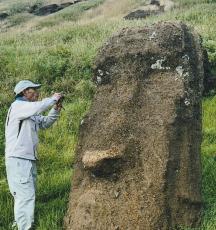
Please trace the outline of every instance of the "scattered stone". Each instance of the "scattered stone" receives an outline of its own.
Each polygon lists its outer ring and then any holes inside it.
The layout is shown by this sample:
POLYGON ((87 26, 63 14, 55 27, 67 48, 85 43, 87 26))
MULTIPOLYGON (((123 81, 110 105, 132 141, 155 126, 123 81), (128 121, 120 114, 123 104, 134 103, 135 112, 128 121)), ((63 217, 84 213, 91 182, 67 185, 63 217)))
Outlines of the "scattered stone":
POLYGON ((165 11, 171 10, 175 5, 171 0, 167 0, 161 1, 153 0, 149 2, 150 3, 145 5, 141 7, 140 7, 134 11, 129 13, 129 14, 124 17, 124 19, 130 20, 137 19, 144 19, 149 16, 154 15, 158 15, 164 12, 165 11))
POLYGON ((39 8, 36 8, 36 10, 32 12, 36 15, 41 16, 43 16, 48 15, 54 13, 63 9, 64 8, 59 5, 55 4, 49 4, 51 5, 47 5, 39 8))
POLYGON ((136 11, 130 13, 126 16, 123 18, 128 20, 137 19, 142 19, 147 17, 151 15, 151 12, 149 11, 140 10, 136 10, 136 11))
POLYGON ((72 2, 68 2, 62 3, 58 5, 59 4, 52 4, 44 6, 41 7, 40 5, 36 4, 32 6, 29 10, 29 13, 32 13, 39 16, 43 16, 51 14, 59 11, 74 4, 78 3, 84 0, 75 0, 72 2))
POLYGON ((155 5, 160 6, 160 1, 158 0, 151 0, 150 3, 151 5, 155 5))
POLYGON ((151 5, 148 5, 144 6, 130 13, 123 18, 128 20, 139 19, 143 19, 147 17, 152 15, 156 15, 160 14, 164 11, 164 7, 163 6, 151 5))
POLYGON ((3 13, 0 13, 0 20, 2 20, 6 19, 9 15, 9 14, 5 12, 1 12, 3 13))
POLYGON ((73 229, 80 230, 93 229, 97 230, 106 229, 113 229, 117 226, 121 229, 144 229, 152 230, 159 229, 175 229, 179 226, 194 228, 199 227, 200 223, 203 204, 201 194, 201 166, 200 153, 202 138, 202 98, 204 69, 203 68, 203 53, 200 38, 193 30, 182 23, 160 22, 150 26, 135 28, 125 28, 106 42, 99 52, 95 63, 93 80, 97 87, 89 112, 84 116, 85 122, 80 127, 77 146, 75 152, 75 161, 73 177, 73 182, 67 214, 65 218, 65 230, 73 229), (156 35, 153 39, 149 39, 155 31, 156 35), (99 75, 101 83, 97 84, 99 75), (115 151, 111 150, 115 146, 115 151))
POLYGON ((40 8, 40 5, 39 4, 35 4, 31 6, 28 11, 29 13, 33 13, 37 11, 38 8, 40 8))

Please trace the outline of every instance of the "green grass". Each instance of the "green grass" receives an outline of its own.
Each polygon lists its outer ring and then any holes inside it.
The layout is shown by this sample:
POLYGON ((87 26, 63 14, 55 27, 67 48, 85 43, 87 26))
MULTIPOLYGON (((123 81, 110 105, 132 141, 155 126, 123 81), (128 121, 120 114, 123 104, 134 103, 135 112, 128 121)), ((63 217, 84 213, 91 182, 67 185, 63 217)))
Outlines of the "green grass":
MULTIPOLYGON (((103 0, 91 0, 74 7, 69 7, 55 14, 43 18, 31 17, 22 12, 14 13, 9 19, 11 27, 0 34, 0 131, 0 207, 5 207, 0 209, 0 230, 7 230, 13 216, 12 201, 5 178, 4 153, 4 124, 7 108, 13 100, 13 94, 12 90, 17 81, 24 79, 29 79, 42 83, 41 93, 42 97, 50 95, 54 91, 63 91, 66 95, 65 111, 63 111, 60 120, 49 129, 40 133, 40 138, 38 170, 38 185, 36 209, 36 216, 37 230, 62 229, 63 218, 66 212, 73 170, 73 164, 74 150, 77 143, 77 138, 80 122, 83 116, 88 110, 96 88, 91 81, 93 62, 99 48, 115 31, 125 27, 143 26, 161 20, 180 20, 194 27, 203 36, 203 43, 208 52, 212 68, 212 72, 216 72, 216 33, 214 28, 216 23, 216 4, 214 0, 174 0, 179 4, 177 8, 158 17, 153 16, 145 20, 131 21, 126 21, 119 17, 108 18, 101 18, 90 21, 81 20, 88 8, 93 8, 102 4, 103 0)), ((216 154, 216 97, 211 96, 203 99, 203 131, 202 154, 203 180, 202 188, 205 205, 205 209, 202 230, 216 230, 216 195, 215 191, 216 183, 216 162, 213 158, 216 154)), ((10 9, 18 7, 15 0, 0 1, 0 9, 5 8, 10 9)), ((143 4, 142 0, 134 0, 134 5, 143 4)), ((27 5, 30 1, 23 0, 18 3, 27 5)))

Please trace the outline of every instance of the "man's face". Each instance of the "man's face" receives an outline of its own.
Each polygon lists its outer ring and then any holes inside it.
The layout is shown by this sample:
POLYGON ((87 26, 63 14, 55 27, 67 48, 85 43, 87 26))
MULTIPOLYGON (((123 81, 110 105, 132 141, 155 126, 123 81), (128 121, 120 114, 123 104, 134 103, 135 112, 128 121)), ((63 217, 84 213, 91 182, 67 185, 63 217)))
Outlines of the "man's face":
POLYGON ((23 92, 23 94, 27 100, 32 102, 37 101, 38 101, 39 96, 39 92, 38 89, 34 88, 27 88, 29 89, 25 89, 23 92))

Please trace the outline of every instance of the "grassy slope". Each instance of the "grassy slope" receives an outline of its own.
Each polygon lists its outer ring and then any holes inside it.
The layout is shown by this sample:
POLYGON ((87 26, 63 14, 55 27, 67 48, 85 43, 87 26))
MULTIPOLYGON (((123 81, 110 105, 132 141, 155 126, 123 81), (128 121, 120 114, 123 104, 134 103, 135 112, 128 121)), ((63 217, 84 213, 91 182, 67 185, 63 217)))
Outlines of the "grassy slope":
MULTIPOLYGON (((62 117, 54 126, 45 132, 40 132, 40 161, 38 167, 38 185, 36 213, 37 229, 62 229, 62 221, 66 208, 72 171, 74 149, 77 142, 78 127, 83 115, 88 111, 95 88, 90 81, 92 74, 91 69, 97 50, 114 31, 126 26, 140 26, 160 20, 182 20, 194 26, 203 37, 203 42, 208 51, 214 72, 216 68, 216 35, 214 28, 216 21, 215 11, 216 7, 215 0, 175 0, 179 4, 178 8, 159 17, 152 17, 146 20, 128 22, 123 20, 122 15, 145 1, 139 0, 124 0, 118 1, 106 0, 104 4, 97 7, 103 0, 90 0, 88 2, 67 8, 55 14, 44 17, 31 17, 24 12, 12 15, 6 25, 16 25, 3 30, 6 32, 0 34, 0 103, 1 107, 0 116, 0 206, 5 208, 0 210, 0 229, 7 229, 12 217, 12 202, 5 179, 3 126, 7 107, 13 99, 11 90, 16 82, 21 79, 26 78, 43 83, 42 96, 48 95, 53 91, 64 91, 67 95, 66 111, 62 111, 62 117)), ((212 157, 216 151, 216 131, 215 112, 216 97, 203 98, 203 128, 204 138, 202 147, 203 165, 203 193, 206 204, 204 220, 202 229, 216 229, 216 224, 214 220, 216 213, 216 197, 215 193, 216 179, 214 168, 216 164, 212 157)), ((0 8, 6 6, 5 1, 1 1, 0 8)), ((7 1, 7 8, 11 6, 7 1)))

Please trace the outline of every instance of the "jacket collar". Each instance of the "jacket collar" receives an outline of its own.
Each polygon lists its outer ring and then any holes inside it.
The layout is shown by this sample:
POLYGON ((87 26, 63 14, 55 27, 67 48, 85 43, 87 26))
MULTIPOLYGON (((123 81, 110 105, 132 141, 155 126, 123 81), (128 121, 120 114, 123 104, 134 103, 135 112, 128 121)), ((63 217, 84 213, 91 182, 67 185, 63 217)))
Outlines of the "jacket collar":
POLYGON ((23 96, 19 96, 21 97, 18 97, 14 100, 23 101, 29 101, 23 96))

